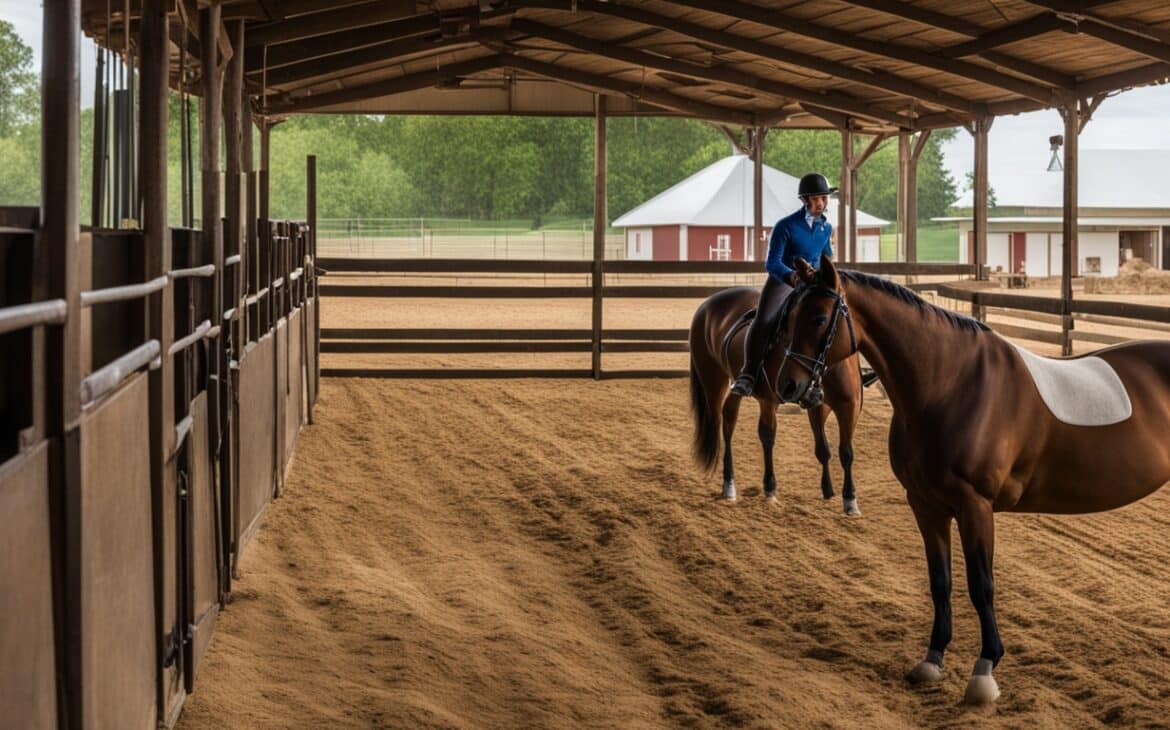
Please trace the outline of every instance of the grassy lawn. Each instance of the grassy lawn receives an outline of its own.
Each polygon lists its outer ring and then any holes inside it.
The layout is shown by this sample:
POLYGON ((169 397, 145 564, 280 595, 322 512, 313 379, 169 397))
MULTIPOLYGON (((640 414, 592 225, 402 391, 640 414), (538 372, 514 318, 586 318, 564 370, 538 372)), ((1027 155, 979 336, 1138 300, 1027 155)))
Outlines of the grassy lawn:
MULTIPOLYGON (((958 262, 958 250, 959 238, 957 225, 920 224, 918 228, 918 260, 924 262, 958 262)), ((896 261, 896 238, 893 229, 881 236, 880 256, 882 261, 896 261)))

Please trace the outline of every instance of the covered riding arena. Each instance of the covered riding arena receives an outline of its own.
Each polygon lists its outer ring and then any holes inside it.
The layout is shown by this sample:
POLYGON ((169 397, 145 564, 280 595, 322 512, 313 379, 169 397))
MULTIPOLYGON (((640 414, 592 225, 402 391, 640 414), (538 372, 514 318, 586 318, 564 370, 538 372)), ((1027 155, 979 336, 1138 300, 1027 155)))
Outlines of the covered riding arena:
MULTIPOLYGON (((885 451, 891 407, 878 386, 868 391, 856 442, 860 519, 821 499, 807 418, 797 410, 780 410, 778 503, 762 500, 760 453, 747 411, 735 436, 742 498, 729 503, 691 461, 685 326, 702 298, 732 283, 760 282, 756 263, 605 260, 605 117, 664 113, 715 121, 759 163, 766 139, 790 127, 840 130, 842 197, 853 200, 855 172, 876 145, 895 136, 902 154, 903 261, 846 265, 891 277, 1042 352, 1067 354, 1134 337, 1169 337, 1170 301, 1085 294, 1071 276, 1020 296, 986 282, 986 131, 995 116, 1057 106, 1065 111, 1064 256, 1076 255, 1076 134, 1109 93, 1170 78, 1170 11, 1144 2, 826 0, 807 3, 387 2, 145 0, 127 5, 64 0, 45 6, 42 207, 0 210, 2 386, 0 698, 13 727, 323 727, 1026 726, 1163 725, 1170 705, 1166 492, 1116 512, 1078 517, 1007 516, 1000 520, 997 587, 1007 655, 997 671, 1006 689, 996 706, 964 707, 961 687, 980 634, 956 565, 954 656, 940 685, 912 690, 902 676, 920 658, 932 614, 919 537, 885 451), (370 259, 317 256, 315 157, 306 161, 307 220, 274 222, 267 213, 269 129, 291 113, 581 114, 597 118, 594 249, 589 260, 370 259), (79 225, 78 44, 83 31, 132 67, 138 122, 110 132, 127 153, 121 198, 79 225), (960 125, 976 136, 975 262, 918 264, 913 233, 916 159, 931 129, 960 125), (202 200, 166 186, 167 88, 194 93, 204 110, 198 149, 224 152, 185 158, 185 179, 200 167, 202 200), (184 226, 167 225, 167 195, 184 197, 184 226)), ((849 235, 837 248, 851 262, 849 235)))

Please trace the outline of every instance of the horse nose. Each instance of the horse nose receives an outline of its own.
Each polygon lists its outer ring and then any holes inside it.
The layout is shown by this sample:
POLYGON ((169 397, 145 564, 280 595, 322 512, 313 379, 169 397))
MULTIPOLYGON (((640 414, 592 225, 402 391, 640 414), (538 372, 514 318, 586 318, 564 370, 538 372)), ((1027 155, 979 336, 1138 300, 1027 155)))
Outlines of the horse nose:
POLYGON ((782 401, 788 403, 798 400, 800 387, 794 379, 789 378, 780 391, 780 397, 782 401))

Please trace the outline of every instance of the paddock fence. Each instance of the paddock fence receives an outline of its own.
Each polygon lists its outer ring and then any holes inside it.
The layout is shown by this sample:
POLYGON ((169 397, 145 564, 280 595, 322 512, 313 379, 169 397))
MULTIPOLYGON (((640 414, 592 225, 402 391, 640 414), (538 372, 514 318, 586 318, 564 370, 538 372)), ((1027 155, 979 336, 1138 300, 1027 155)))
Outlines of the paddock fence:
MULTIPOLYGON (((758 262, 571 261, 464 259, 386 259, 321 257, 317 263, 324 273, 319 291, 327 308, 329 298, 360 297, 387 303, 406 298, 438 302, 465 299, 488 300, 524 299, 537 308, 541 300, 572 299, 591 301, 592 315, 585 326, 573 328, 422 328, 324 327, 321 331, 321 356, 346 354, 591 353, 591 368, 441 368, 324 366, 321 372, 325 377, 439 378, 491 377, 496 378, 554 377, 631 378, 687 376, 686 368, 605 368, 602 361, 605 354, 688 352, 686 328, 616 328, 603 326, 604 302, 615 300, 679 299, 700 300, 733 284, 758 284, 763 279, 758 262), (430 283, 433 277, 441 277, 445 283, 430 283), (499 283, 482 283, 492 277, 499 283)), ((854 269, 888 276, 954 279, 974 276, 974 267, 958 263, 849 263, 854 269)))

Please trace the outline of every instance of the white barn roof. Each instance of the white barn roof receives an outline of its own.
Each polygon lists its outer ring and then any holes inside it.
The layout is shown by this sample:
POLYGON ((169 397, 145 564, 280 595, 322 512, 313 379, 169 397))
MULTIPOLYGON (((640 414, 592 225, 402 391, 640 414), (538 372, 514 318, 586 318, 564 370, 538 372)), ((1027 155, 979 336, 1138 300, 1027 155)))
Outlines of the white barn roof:
MULTIPOLYGON (((752 160, 746 155, 734 155, 718 161, 685 179, 616 219, 612 225, 617 228, 682 224, 704 226, 754 226, 753 197, 754 173, 752 160)), ((765 164, 763 178, 763 223, 769 227, 782 217, 798 209, 801 205, 797 195, 799 179, 765 164)), ((858 210, 857 227, 881 227, 890 223, 858 210)), ((831 198, 826 215, 830 223, 836 224, 838 200, 831 198)))
MULTIPOLYGON (((1079 154, 1078 187, 1078 204, 1080 208, 1163 208, 1170 209, 1170 149, 1080 149, 1079 154)), ((993 169, 988 179, 999 206, 1022 207, 1061 207, 1063 203, 1063 174, 1060 170, 1049 172, 1045 170, 1051 153, 1046 150, 1037 154, 1035 162, 1022 171, 1018 164, 998 173, 993 169)), ((973 194, 967 190, 955 204, 961 207, 971 207, 973 194)))

